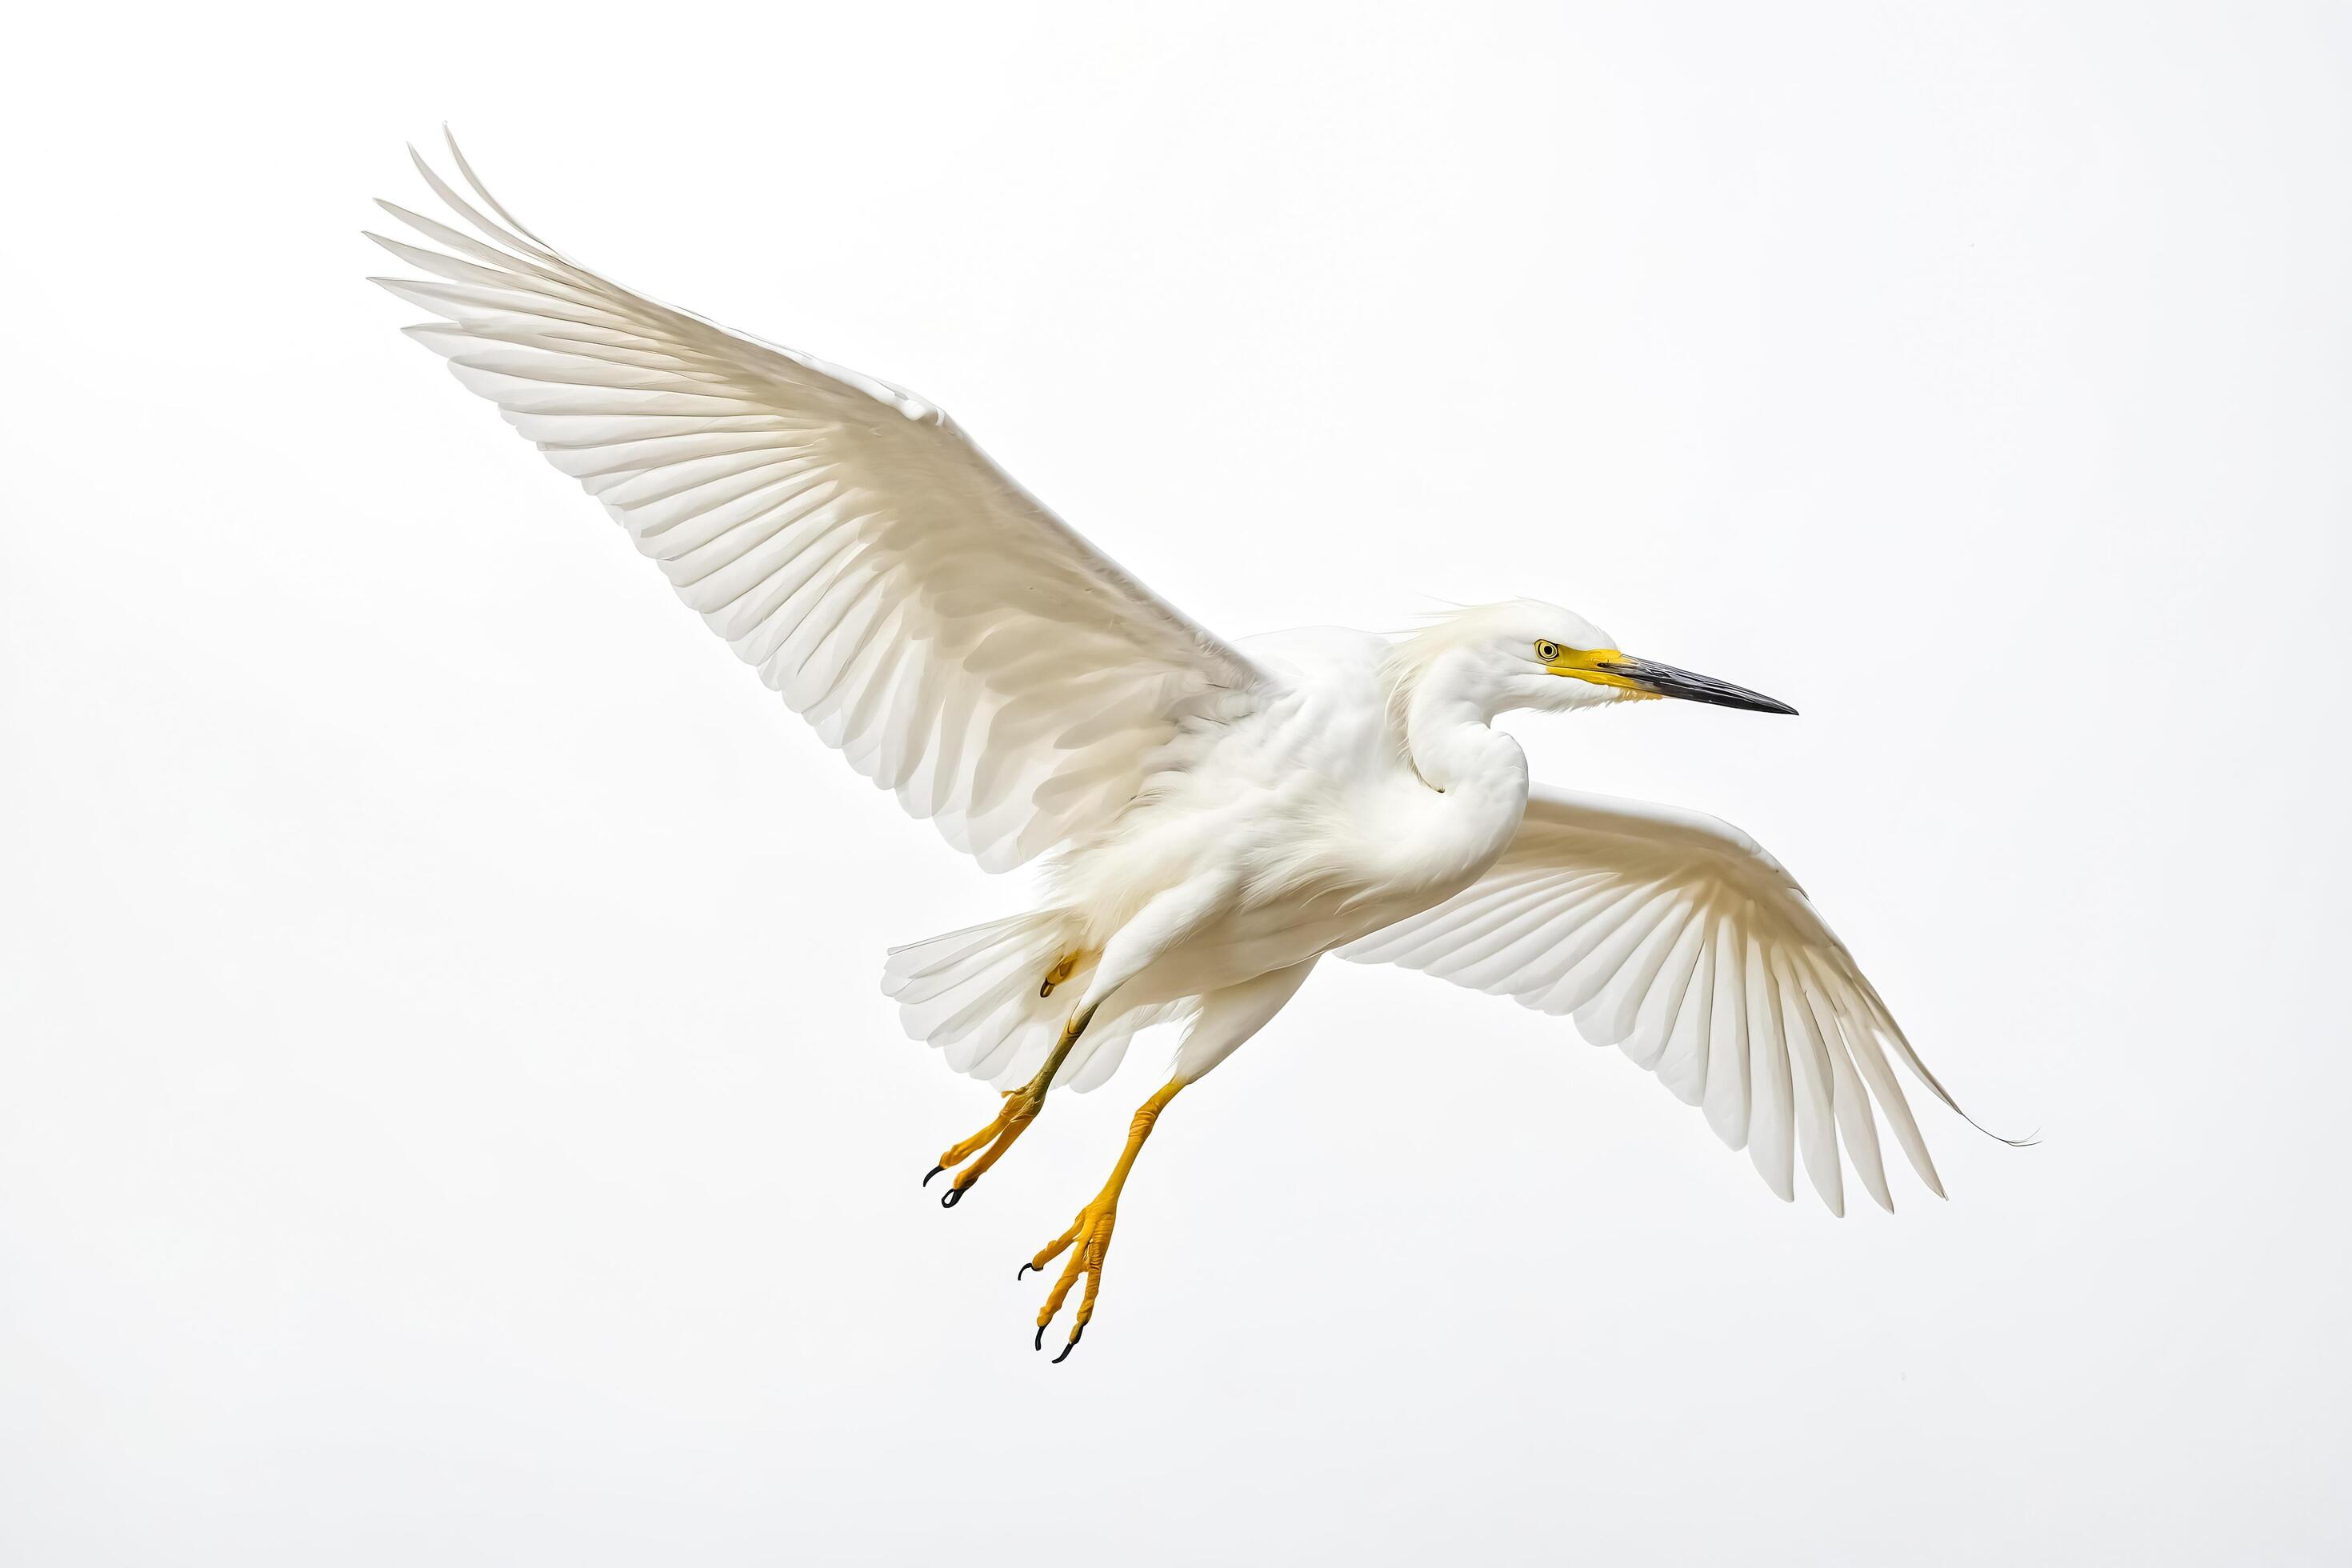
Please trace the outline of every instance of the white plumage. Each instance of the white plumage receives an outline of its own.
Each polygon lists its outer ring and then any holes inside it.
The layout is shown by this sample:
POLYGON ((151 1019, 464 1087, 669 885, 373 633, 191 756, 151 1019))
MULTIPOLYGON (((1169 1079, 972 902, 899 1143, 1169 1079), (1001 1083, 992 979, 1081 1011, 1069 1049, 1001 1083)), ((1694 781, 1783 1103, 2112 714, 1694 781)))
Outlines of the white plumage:
POLYGON ((1745 834, 1717 819, 1667 807, 1536 786, 1514 841, 1471 889, 1345 949, 1345 958, 1400 963, 1552 1014, 1569 1014, 1588 1041, 1619 1047, 1687 1104, 1702 1106, 1711 1127, 1734 1149, 1747 1145, 1757 1168, 1782 1198, 1792 1198, 1792 1147, 1801 1148, 1810 1180, 1832 1212, 1843 1212, 1838 1138, 1873 1199, 1891 1210, 1871 1109, 1874 1099, 1919 1178, 1939 1195, 1943 1189, 1886 1056, 1888 1049, 1948 1102, 1848 952, 1780 864, 1745 834))
POLYGON ((381 205, 446 251, 372 237, 432 279, 377 280, 444 321, 406 330, 608 509, 691 608, 856 767, 990 870, 1004 870, 1114 816, 1130 796, 1141 764, 1183 717, 1252 679, 1245 662, 1142 587, 1019 489, 933 406, 882 383, 736 333, 622 289, 565 260, 534 238, 480 188, 452 142, 453 157, 494 221, 415 159, 436 195, 493 245, 386 202, 381 205))
POLYGON ((1325 954, 1408 966, 1573 1019, 1587 1039, 1617 1046, 1691 1105, 1787 1199, 1798 1152, 1824 1203, 1843 1211, 1839 1144, 1873 1198, 1890 1208, 1873 1107, 1927 1185, 1941 1190, 1889 1056, 1948 1101, 1850 956, 1782 867, 1738 829, 1693 814, 1529 785, 1523 752, 1488 722, 1507 709, 1561 710, 1657 695, 1789 712, 1756 694, 1622 654, 1605 634, 1559 607, 1526 600, 1465 612, 1406 640, 1325 629, 1228 645, 1157 597, 1002 473, 941 411, 913 395, 655 302, 562 258, 493 201, 451 144, 469 199, 415 160, 437 196, 473 234, 387 203, 384 208, 438 248, 372 236, 425 277, 378 280, 439 320, 407 330, 605 506, 688 605, 860 772, 992 871, 1055 852, 1042 908, 892 952, 884 978, 908 1031, 1033 1111, 1051 1086, 1094 1087, 1112 1074, 1136 1028, 1190 1015, 1175 1082, 1196 1081, 1273 1016, 1325 954))

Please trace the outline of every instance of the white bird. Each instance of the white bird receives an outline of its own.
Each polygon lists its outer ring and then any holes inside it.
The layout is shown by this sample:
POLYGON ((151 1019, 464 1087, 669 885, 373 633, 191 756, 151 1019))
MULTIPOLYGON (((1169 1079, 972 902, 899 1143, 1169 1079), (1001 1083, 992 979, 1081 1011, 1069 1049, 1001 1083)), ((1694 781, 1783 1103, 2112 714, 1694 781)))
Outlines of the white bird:
POLYGON ((1620 652, 1616 638, 1559 606, 1526 599, 1463 611, 1409 638, 1328 628, 1228 643, 1162 601, 1010 479, 939 408, 905 391, 656 302, 561 256, 491 198, 451 142, 470 201, 415 157, 436 195, 473 233, 383 202, 438 250, 370 235, 426 278, 376 280, 439 320, 406 330, 604 504, 695 611, 853 766, 991 872, 1053 855, 1040 907, 890 951, 883 977, 907 1033, 1003 1093, 995 1119, 939 1157, 952 1207, 1063 1088, 1085 1092, 1110 1078, 1140 1027, 1187 1020, 1170 1079, 1138 1111, 1110 1180, 1021 1272, 1068 1257, 1037 1318, 1037 1345, 1076 1281, 1086 1279, 1060 1361, 1091 1320, 1124 1181, 1161 1110, 1273 1019, 1325 955, 1405 965, 1558 1016, 1653 1072, 1790 1200, 1796 1158, 1833 1213, 1844 1206, 1840 1148, 1871 1198, 1892 1209, 1873 1108, 1926 1186, 1943 1192, 1889 1058, 1953 1107, 1848 952, 1782 866, 1737 828, 1695 813, 1531 784, 1522 749, 1490 721, 1511 709, 1559 712, 1663 696, 1780 714, 1794 710, 1751 691, 1620 652))

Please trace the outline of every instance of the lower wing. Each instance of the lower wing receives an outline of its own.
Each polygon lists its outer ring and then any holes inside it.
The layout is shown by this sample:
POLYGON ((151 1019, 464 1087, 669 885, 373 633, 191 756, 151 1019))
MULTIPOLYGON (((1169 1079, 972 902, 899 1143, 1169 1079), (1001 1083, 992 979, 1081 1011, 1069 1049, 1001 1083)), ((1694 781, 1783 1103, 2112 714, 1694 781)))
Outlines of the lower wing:
POLYGON ((1956 1111, 1960 1109, 1920 1059, 1845 948, 1780 864, 1741 831, 1714 818, 1667 807, 1537 786, 1518 832, 1490 870, 1455 898, 1339 950, 1353 962, 1400 963, 1555 1015, 1569 1014, 1591 1043, 1618 1046, 1688 1104, 1702 1106, 1710 1124, 1731 1148, 1744 1147, 1778 1195, 1790 1201, 1798 1150, 1812 1184, 1833 1213, 1844 1212, 1840 1145, 1873 1199, 1891 1211, 1873 1105, 1927 1188, 1943 1190, 1889 1056, 1956 1111))

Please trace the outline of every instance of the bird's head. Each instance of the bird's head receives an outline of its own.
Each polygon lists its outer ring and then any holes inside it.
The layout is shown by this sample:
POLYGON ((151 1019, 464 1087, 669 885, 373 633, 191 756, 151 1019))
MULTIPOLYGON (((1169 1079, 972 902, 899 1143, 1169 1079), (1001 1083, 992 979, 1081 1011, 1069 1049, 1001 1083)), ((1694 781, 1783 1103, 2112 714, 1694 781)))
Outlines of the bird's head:
POLYGON ((1793 715, 1794 708, 1738 686, 1622 652, 1613 637, 1565 607, 1526 599, 1462 609, 1408 641, 1402 649, 1412 665, 1426 670, 1443 660, 1464 685, 1477 691, 1488 714, 1517 709, 1565 711, 1622 701, 1670 697, 1756 711, 1793 715))

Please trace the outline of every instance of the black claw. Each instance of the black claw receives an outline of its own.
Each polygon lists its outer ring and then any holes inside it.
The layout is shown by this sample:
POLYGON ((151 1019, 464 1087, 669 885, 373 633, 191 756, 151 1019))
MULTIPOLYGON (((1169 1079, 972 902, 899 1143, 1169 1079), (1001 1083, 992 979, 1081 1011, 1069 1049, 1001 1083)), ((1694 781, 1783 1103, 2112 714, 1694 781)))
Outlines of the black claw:
POLYGON ((1066 1358, 1075 1348, 1083 1333, 1083 1326, 1074 1331, 1068 1342, 1061 1352, 1053 1361, 1053 1364, 1058 1364, 1066 1358))
POLYGON ((1033 1263, 1024 1263, 1016 1273, 1016 1283, 1024 1278, 1026 1273, 1035 1267, 1033 1263))
POLYGON ((1046 1325, 1042 1323, 1038 1326, 1033 1344, 1033 1350, 1042 1351, 1042 1341, 1046 1325))
POLYGON ((944 1171, 945 1167, 941 1165, 935 1165, 926 1175, 922 1180, 921 1185, 927 1188, 929 1181, 944 1171))
POLYGON ((951 1208, 957 1205, 965 1189, 952 1185, 944 1192, 940 1203, 943 1208, 951 1208))

